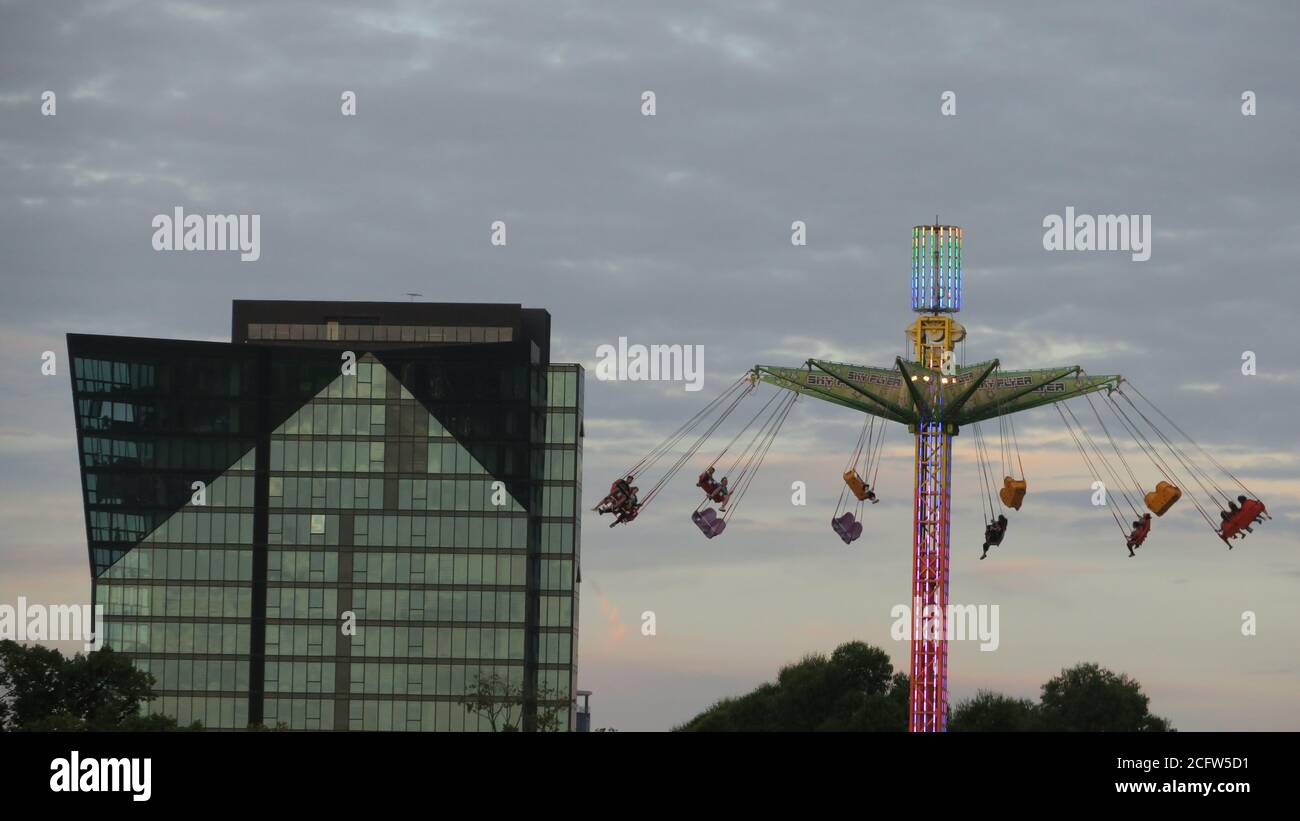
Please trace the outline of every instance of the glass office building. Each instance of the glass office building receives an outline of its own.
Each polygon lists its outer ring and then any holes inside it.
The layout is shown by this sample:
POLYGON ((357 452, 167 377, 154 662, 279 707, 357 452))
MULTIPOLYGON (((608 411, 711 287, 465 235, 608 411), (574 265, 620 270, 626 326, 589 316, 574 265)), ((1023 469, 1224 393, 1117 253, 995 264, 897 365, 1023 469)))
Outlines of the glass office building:
POLYGON ((515 305, 237 301, 230 344, 69 334, 69 342, 94 601, 105 606, 107 643, 156 677, 158 698, 149 709, 212 728, 241 728, 254 724, 314 730, 457 730, 573 728, 577 653, 583 377, 581 366, 549 363, 549 314, 515 305), (494 718, 465 710, 466 695, 482 687, 502 708, 494 718))

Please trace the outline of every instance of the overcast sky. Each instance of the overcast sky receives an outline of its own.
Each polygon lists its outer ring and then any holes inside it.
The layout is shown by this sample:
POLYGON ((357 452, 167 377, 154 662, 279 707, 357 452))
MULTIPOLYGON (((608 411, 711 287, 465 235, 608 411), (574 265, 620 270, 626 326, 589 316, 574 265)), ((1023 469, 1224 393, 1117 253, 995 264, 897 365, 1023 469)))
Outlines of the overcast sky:
MULTIPOLYGON (((1030 698, 1061 667, 1090 660, 1138 678, 1158 712, 1181 729, 1300 729, 1300 584, 1295 341, 1300 224, 1296 153, 1299 13, 1292 2, 1148 4, 1086 2, 1048 10, 1040 4, 688 3, 13 3, 0 1, 0 379, 0 601, 85 602, 89 584, 68 376, 41 377, 41 352, 63 352, 65 332, 228 340, 232 298, 293 298, 512 302, 552 312, 554 360, 594 363, 596 346, 617 341, 705 346, 706 387, 699 394, 665 383, 587 381, 586 506, 618 472, 752 364, 798 365, 811 356, 891 366, 908 323, 910 227, 938 218, 965 228, 967 360, 999 357, 1008 368, 1077 364, 1094 373, 1123 373, 1264 498, 1275 519, 1229 553, 1185 501, 1157 523, 1139 558, 1129 559, 1111 516, 1089 504, 1090 477, 1052 410, 1029 412, 1018 424, 1030 491, 1003 544, 981 563, 979 487, 969 435, 956 440, 951 601, 1000 606, 1000 648, 954 643, 949 684, 954 702, 984 687, 1030 698), (260 214, 262 257, 153 251, 151 219, 178 206, 197 213, 260 214), (1043 218, 1072 206, 1081 214, 1151 214, 1152 257, 1043 250, 1043 218), (791 221, 807 222, 808 245, 791 245, 791 221), (507 246, 489 244, 492 221, 507 223, 507 246), (342 91, 356 92, 357 116, 340 115, 342 91), (57 93, 57 115, 41 116, 43 91, 57 93), (1258 375, 1241 375, 1243 351, 1257 354, 1258 375), (1240 634, 1246 610, 1258 615, 1258 636, 1240 634), (642 92, 656 94, 656 116, 642 116, 642 92), (940 113, 943 92, 955 92, 956 116, 940 113), (1243 92, 1254 92, 1258 114, 1242 116, 1243 92)), ((912 457, 903 428, 893 427, 865 537, 846 548, 828 527, 859 421, 851 411, 809 400, 798 403, 740 514, 721 538, 707 542, 688 520, 696 491, 681 481, 628 529, 585 520, 579 688, 593 690, 594 726, 666 730, 722 697, 771 679, 781 664, 854 638, 880 645, 906 670, 907 645, 890 639, 890 608, 907 600, 912 457), (808 506, 789 504, 794 480, 809 484, 808 506), (642 612, 655 611, 658 635, 640 635, 642 612)), ((1151 464, 1135 464, 1144 482, 1159 478, 1151 464)))

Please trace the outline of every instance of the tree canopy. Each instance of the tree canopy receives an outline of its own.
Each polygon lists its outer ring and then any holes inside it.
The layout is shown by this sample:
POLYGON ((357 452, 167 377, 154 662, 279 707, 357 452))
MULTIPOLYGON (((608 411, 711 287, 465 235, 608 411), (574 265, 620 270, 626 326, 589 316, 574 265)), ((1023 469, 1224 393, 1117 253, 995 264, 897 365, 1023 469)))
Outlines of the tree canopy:
POLYGON ((951 712, 948 725, 950 731, 970 731, 977 732, 1000 731, 1022 732, 1040 729, 1036 703, 1028 699, 1009 697, 992 691, 980 689, 976 696, 958 704, 951 712))
POLYGON ((831 655, 813 654, 780 669, 775 683, 765 683, 746 695, 723 699, 676 729, 682 731, 900 731, 906 730, 907 701, 909 689, 907 676, 894 670, 887 654, 881 649, 856 641, 839 645, 831 655))
POLYGON ((1149 712, 1149 698, 1142 693, 1140 683, 1124 674, 1117 674, 1094 663, 1085 663, 1066 669, 1043 685, 1039 710, 1044 729, 1058 731, 1095 732, 1165 732, 1171 729, 1168 721, 1149 712))
POLYGON ((1167 720, 1149 713, 1149 697, 1142 693, 1139 682, 1124 674, 1117 674, 1094 663, 1081 663, 1062 671, 1043 685, 1039 704, 980 689, 975 697, 959 703, 950 715, 949 730, 957 731, 1145 732, 1165 732, 1173 730, 1167 720))
MULTIPOLYGON (((745 695, 722 699, 678 727, 678 731, 898 731, 906 730, 909 693, 908 675, 895 671, 885 651, 856 640, 841 645, 829 655, 813 654, 781 668, 775 681, 764 683, 745 695)), ((1172 730, 1167 720, 1149 713, 1149 701, 1134 678, 1107 670, 1094 663, 1083 663, 1064 670, 1043 685, 1040 703, 984 690, 955 706, 950 715, 949 730, 1015 732, 1040 731, 1119 732, 1172 730)))
POLYGON ((136 669, 128 658, 106 648, 66 657, 57 650, 39 645, 22 645, 8 639, 0 642, 0 731, 153 731, 177 729, 176 720, 160 715, 140 716, 140 705, 154 698, 152 675, 136 669))

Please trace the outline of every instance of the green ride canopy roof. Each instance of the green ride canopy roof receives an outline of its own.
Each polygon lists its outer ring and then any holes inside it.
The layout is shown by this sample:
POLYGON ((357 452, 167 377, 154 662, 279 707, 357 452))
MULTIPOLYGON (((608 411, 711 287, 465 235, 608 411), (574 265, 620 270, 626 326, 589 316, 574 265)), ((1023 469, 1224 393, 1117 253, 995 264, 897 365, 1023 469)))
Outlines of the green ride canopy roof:
POLYGON ((753 370, 762 381, 909 426, 926 419, 960 426, 1118 386, 1122 378, 1118 375, 1089 376, 1078 366, 1012 371, 998 371, 998 359, 959 368, 951 375, 897 358, 893 369, 812 359, 802 368, 757 365, 753 370))

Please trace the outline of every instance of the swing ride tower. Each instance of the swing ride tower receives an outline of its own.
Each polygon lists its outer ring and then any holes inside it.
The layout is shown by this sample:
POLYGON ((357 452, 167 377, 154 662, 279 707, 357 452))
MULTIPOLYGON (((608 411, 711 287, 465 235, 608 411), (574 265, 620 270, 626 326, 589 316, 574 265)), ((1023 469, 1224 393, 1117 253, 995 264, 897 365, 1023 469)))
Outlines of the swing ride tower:
MULTIPOLYGON (((910 430, 915 437, 913 524, 913 567, 911 593, 911 629, 909 731, 944 730, 947 718, 947 664, 946 625, 949 579, 952 426, 944 424, 941 414, 923 413, 910 430)), ((965 331, 951 316, 960 309, 962 291, 961 228, 937 225, 913 227, 911 307, 919 315, 908 331, 912 361, 920 367, 938 371, 944 381, 953 370, 954 344, 964 338, 965 331)))
POLYGON ((1053 404, 1095 481, 1116 490, 1120 501, 1135 517, 1129 530, 1115 505, 1105 504, 1132 558, 1149 534, 1153 515, 1160 518, 1184 495, 1227 548, 1271 517, 1257 496, 1130 383, 1116 375, 1089 376, 1077 365, 1033 370, 1003 371, 997 358, 968 366, 955 355, 967 332, 953 317, 962 307, 962 229, 936 222, 912 229, 911 301, 916 318, 907 329, 907 350, 888 368, 808 358, 802 368, 756 365, 619 476, 594 511, 615 516, 611 527, 632 522, 674 476, 678 474, 761 381, 781 388, 742 427, 699 476, 695 485, 705 493, 690 518, 708 540, 718 537, 731 520, 797 398, 806 395, 865 414, 859 438, 843 477, 845 485, 830 525, 846 546, 863 536, 863 502, 879 502, 875 487, 887 422, 904 424, 914 438, 909 730, 935 733, 947 728, 947 656, 953 438, 969 425, 981 481, 981 507, 987 519, 984 550, 1002 543, 1009 511, 1019 510, 1027 489, 1022 465, 1019 480, 1012 475, 1020 459, 1012 415, 1036 407, 1053 404), (1113 413, 1122 437, 1127 433, 1163 478, 1147 493, 1090 395, 1102 391, 1098 403, 1113 413), (1191 450, 1175 442, 1130 396, 1125 386, 1246 495, 1229 492, 1191 450), (980 422, 998 419, 1004 480, 998 493, 980 422), (1119 464, 1114 464, 1065 400, 1083 397, 1119 464), (662 460, 674 454, 665 470, 639 501, 635 484, 662 460), (857 509, 841 514, 850 490, 857 509), (728 468, 720 463, 736 447, 728 468))
POLYGON ((917 317, 907 330, 908 358, 898 357, 892 369, 809 359, 803 369, 756 365, 753 372, 763 381, 907 426, 915 441, 912 549, 910 688, 909 730, 917 732, 945 731, 947 722, 947 611, 949 584, 952 443, 962 426, 1118 386, 1120 376, 1088 376, 1077 366, 1010 372, 1000 371, 997 359, 969 366, 957 365, 954 346, 965 338, 965 329, 953 318, 962 305, 962 228, 935 223, 912 228, 911 299, 917 317))

